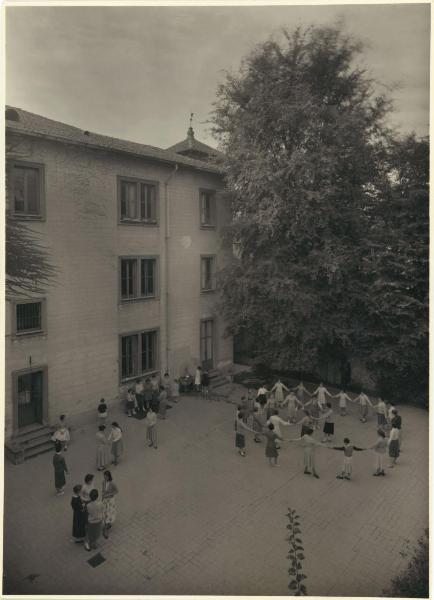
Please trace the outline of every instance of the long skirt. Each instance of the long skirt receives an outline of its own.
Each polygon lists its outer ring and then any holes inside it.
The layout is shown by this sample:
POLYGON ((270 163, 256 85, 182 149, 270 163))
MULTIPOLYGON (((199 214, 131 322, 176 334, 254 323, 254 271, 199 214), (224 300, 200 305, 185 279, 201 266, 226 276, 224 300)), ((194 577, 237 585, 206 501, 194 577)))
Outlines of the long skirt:
POLYGON ((295 404, 288 404, 288 418, 291 420, 295 419, 297 414, 297 408, 295 404))
POLYGON ((389 456, 393 458, 398 458, 400 453, 399 440, 392 440, 389 445, 389 456))
POLYGON ((55 486, 56 490, 60 490, 61 489, 66 485, 66 482, 65 473, 63 469, 61 471, 59 470, 55 470, 55 486))
POLYGON ((96 547, 96 543, 99 538, 101 534, 102 522, 100 521, 96 523, 88 523, 86 529, 86 533, 87 541, 90 547, 96 547))
POLYGON ((245 436, 242 434, 237 432, 236 435, 235 443, 236 447, 241 449, 244 448, 245 448, 245 436))
POLYGON ((103 521, 105 525, 113 524, 116 518, 116 507, 115 498, 107 498, 102 501, 103 503, 103 521))
POLYGON ((278 456, 278 452, 274 440, 273 443, 267 443, 266 450, 265 448, 265 453, 266 457, 271 458, 277 458, 278 456))
POLYGON ((118 462, 119 459, 123 451, 123 442, 121 438, 120 440, 113 442, 111 447, 111 451, 114 461, 114 462, 118 462))
POLYGON ((97 469, 101 470, 106 467, 107 463, 108 463, 107 452, 106 446, 98 445, 96 451, 96 463, 97 469))
POLYGON ((361 405, 360 407, 361 417, 362 419, 366 419, 368 415, 368 406, 366 405, 361 405))
POLYGON ((83 539, 86 534, 86 526, 87 516, 84 511, 77 511, 75 510, 73 514, 73 523, 72 534, 75 539, 83 539))

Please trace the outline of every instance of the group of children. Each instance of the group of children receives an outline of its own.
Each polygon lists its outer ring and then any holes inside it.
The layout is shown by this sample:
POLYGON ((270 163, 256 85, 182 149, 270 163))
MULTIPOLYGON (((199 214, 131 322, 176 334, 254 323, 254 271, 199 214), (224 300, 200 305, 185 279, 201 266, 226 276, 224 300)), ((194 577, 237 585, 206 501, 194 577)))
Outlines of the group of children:
POLYGON ((254 434, 254 442, 261 443, 261 437, 265 437, 266 443, 265 454, 271 466, 278 466, 279 440, 291 442, 300 442, 304 450, 304 473, 319 478, 315 465, 315 447, 320 446, 344 452, 343 468, 336 478, 351 480, 353 451, 374 450, 376 467, 373 476, 384 476, 385 457, 387 449, 390 457, 389 467, 393 468, 400 453, 402 419, 393 403, 388 407, 380 397, 375 406, 363 391, 353 400, 343 389, 337 394, 331 394, 322 383, 312 392, 308 391, 302 382, 292 388, 287 387, 279 380, 270 390, 263 386, 258 389, 255 398, 254 391, 250 389, 237 408, 235 423, 235 443, 240 455, 246 457, 245 430, 254 434), (341 416, 347 416, 347 401, 361 404, 360 421, 366 424, 369 406, 376 412, 378 437, 374 445, 364 449, 353 445, 348 437, 344 438, 342 446, 326 446, 334 438, 334 421, 332 403, 326 398, 337 399, 341 416), (301 424, 300 437, 288 439, 282 437, 281 426, 301 424), (318 429, 323 420, 323 438, 321 442, 313 438, 314 429, 318 429), (278 411, 286 406, 288 413, 287 420, 281 418, 278 411), (304 414, 297 424, 297 413, 300 408, 304 414), (309 400, 305 402, 305 394, 309 396, 309 400), (386 430, 391 430, 387 438, 386 430))

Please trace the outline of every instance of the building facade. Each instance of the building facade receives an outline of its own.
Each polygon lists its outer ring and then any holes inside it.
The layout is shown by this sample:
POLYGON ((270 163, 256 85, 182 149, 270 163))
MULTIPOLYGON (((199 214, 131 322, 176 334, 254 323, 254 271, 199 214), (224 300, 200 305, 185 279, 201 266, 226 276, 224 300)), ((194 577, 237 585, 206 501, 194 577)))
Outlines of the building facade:
POLYGON ((99 398, 117 401, 120 386, 147 375, 168 372, 174 377, 182 375, 187 367, 192 373, 199 363, 215 369, 232 363, 232 340, 224 335, 225 325, 217 309, 219 296, 215 275, 230 257, 230 250, 223 247, 220 234, 230 217, 230 209, 224 197, 221 169, 212 163, 174 152, 94 134, 17 109, 6 110, 7 206, 11 217, 26 222, 49 250, 52 264, 58 269, 56 277, 43 295, 8 296, 6 304, 6 369, 5 412, 6 440, 32 423, 53 424, 61 413, 78 420, 95 411, 99 398))

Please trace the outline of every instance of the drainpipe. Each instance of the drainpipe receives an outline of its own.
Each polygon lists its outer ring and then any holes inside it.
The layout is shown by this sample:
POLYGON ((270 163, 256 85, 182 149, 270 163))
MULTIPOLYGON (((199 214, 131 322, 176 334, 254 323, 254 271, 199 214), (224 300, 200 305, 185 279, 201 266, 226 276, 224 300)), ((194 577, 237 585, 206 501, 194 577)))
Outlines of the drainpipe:
POLYGON ((168 185, 173 176, 174 177, 180 167, 176 163, 174 169, 164 183, 164 200, 165 220, 164 255, 164 293, 163 297, 164 303, 164 318, 165 322, 166 344, 165 354, 166 362, 165 370, 169 371, 169 348, 170 350, 169 323, 169 248, 170 226, 170 207, 169 200, 168 185))

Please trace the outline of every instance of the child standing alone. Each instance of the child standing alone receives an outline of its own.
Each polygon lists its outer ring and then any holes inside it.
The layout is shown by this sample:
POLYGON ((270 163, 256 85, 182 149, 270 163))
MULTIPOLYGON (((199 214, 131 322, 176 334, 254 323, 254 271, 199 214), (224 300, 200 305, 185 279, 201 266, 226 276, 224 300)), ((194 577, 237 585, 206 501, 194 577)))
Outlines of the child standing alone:
POLYGON ((333 447, 334 450, 339 450, 344 452, 344 456, 343 467, 341 473, 336 476, 339 479, 344 479, 351 480, 352 470, 353 451, 361 451, 365 450, 351 444, 349 438, 344 438, 344 445, 339 447, 333 447))

